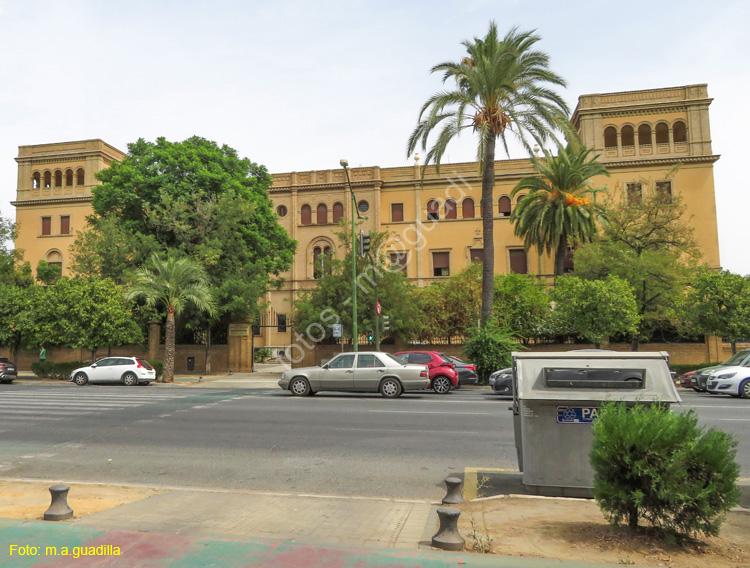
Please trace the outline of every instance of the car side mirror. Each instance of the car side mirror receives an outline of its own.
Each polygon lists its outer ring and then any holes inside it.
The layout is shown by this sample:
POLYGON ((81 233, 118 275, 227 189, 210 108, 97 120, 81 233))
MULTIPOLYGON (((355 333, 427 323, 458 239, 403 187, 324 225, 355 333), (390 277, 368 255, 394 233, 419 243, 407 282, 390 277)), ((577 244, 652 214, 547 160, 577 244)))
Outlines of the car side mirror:
POLYGON ((96 368, 98 365, 95 363, 94 362, 91 366, 92 368, 96 368))
POLYGON ((322 369, 326 370, 330 369, 329 368, 328 364, 324 364, 323 366, 322 364, 322 369))

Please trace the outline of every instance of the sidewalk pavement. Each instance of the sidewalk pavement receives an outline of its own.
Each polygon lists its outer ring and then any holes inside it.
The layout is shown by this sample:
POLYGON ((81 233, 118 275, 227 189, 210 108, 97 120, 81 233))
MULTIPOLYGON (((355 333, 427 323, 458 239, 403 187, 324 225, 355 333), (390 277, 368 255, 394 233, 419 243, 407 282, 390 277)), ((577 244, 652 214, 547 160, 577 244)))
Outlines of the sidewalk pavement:
MULTIPOLYGON (((563 568, 593 568, 611 565, 479 554, 470 552, 450 553, 430 548, 430 541, 437 528, 436 504, 418 501, 302 495, 256 493, 172 488, 163 493, 83 517, 60 522, 25 521, 0 519, 0 565, 22 568, 29 566, 144 567, 201 566, 231 567, 240 566, 335 568, 403 567, 448 568, 538 568, 552 566, 563 568)), ((75 511, 75 495, 71 494, 67 501, 75 511)))

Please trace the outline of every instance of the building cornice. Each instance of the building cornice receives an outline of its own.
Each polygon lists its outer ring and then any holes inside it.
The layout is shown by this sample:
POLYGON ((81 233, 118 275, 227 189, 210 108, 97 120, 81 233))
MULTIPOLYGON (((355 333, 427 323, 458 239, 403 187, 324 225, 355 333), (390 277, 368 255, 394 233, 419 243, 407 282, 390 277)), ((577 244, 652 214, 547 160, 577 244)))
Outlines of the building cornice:
POLYGON ((84 203, 92 201, 92 196, 80 196, 78 197, 68 197, 50 198, 13 201, 9 203, 16 207, 27 207, 43 205, 52 205, 74 203, 84 203))
POLYGON ((680 163, 686 164, 705 163, 714 163, 719 160, 720 155, 710 155, 706 156, 692 156, 654 159, 641 159, 613 161, 606 161, 602 160, 602 162, 608 169, 615 168, 626 168, 636 166, 659 166, 674 165, 680 163))

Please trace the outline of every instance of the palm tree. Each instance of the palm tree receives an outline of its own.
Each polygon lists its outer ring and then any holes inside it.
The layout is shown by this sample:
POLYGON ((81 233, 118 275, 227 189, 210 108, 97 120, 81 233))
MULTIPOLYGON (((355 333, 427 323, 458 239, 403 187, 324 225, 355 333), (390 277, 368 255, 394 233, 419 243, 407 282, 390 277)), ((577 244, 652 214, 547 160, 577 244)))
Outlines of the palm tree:
POLYGON ((477 156, 482 174, 483 264, 481 321, 483 326, 492 319, 494 268, 493 215, 494 166, 496 141, 499 137, 508 155, 507 136, 510 132, 531 153, 527 135, 541 145, 550 137, 553 130, 567 127, 568 108, 562 98, 550 87, 554 85, 565 86, 564 80, 549 69, 547 53, 531 49, 541 39, 533 31, 521 32, 513 27, 503 39, 499 38, 496 24, 492 21, 486 37, 463 42, 468 55, 458 62, 445 62, 434 66, 430 72, 443 72, 443 84, 453 79, 456 89, 439 92, 428 99, 421 109, 417 126, 409 138, 407 155, 411 155, 419 142, 426 151, 429 136, 442 124, 440 131, 434 144, 426 155, 425 166, 434 163, 438 172, 441 159, 449 142, 459 135, 461 131, 471 128, 478 134, 477 156))
POLYGON ((590 157, 592 150, 576 142, 565 147, 559 146, 557 157, 545 150, 543 159, 533 158, 531 163, 539 175, 520 180, 511 193, 512 198, 520 192, 528 192, 512 212, 510 219, 514 224, 514 234, 523 238, 526 250, 536 245, 538 252, 555 253, 554 270, 555 277, 563 274, 565 257, 568 247, 581 242, 590 242, 596 230, 594 205, 583 194, 594 195, 600 188, 591 188, 591 178, 598 175, 609 175, 604 165, 597 161, 598 156, 590 157))
POLYGON ((175 339, 175 315, 181 313, 188 303, 192 303, 198 309, 212 315, 216 312, 216 302, 209 286, 208 276, 202 266, 189 258, 180 256, 174 251, 170 251, 165 260, 156 253, 150 258, 148 264, 135 272, 134 281, 126 295, 130 299, 144 298, 148 306, 164 305, 167 313, 163 382, 173 382, 174 374, 175 339))

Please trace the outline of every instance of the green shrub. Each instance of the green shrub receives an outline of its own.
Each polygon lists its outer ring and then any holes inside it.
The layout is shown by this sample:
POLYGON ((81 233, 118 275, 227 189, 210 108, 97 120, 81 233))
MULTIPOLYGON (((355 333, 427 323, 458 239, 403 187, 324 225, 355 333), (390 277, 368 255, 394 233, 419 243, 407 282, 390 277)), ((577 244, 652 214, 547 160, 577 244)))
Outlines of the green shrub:
POLYGON ((161 379, 163 371, 163 361, 148 361, 151 366, 155 369, 156 375, 156 379, 157 381, 161 379))
POLYGON ((737 442, 729 434, 713 428, 706 430, 697 426, 698 419, 694 412, 671 412, 666 404, 636 405, 630 409, 623 402, 606 402, 593 426, 594 439, 590 456, 594 472, 594 495, 605 517, 616 526, 626 520, 631 528, 637 529, 639 518, 667 530, 669 534, 679 533, 690 534, 701 532, 710 535, 717 535, 727 511, 739 502, 739 490, 736 484, 740 469, 735 460, 737 442))
POLYGON ((522 348, 508 330, 491 323, 481 327, 474 328, 470 331, 470 335, 463 348, 463 354, 476 365, 476 370, 480 383, 484 384, 488 383, 489 375, 498 370, 510 366, 511 358, 511 352, 522 348))
POLYGON ((266 348, 259 348, 255 350, 254 357, 254 362, 262 362, 266 358, 271 357, 271 351, 266 348))
POLYGON ((42 362, 32 362, 31 369, 36 376, 44 378, 50 378, 60 380, 68 380, 72 371, 78 368, 83 367, 88 365, 88 363, 79 361, 69 362, 59 362, 46 361, 42 362))

